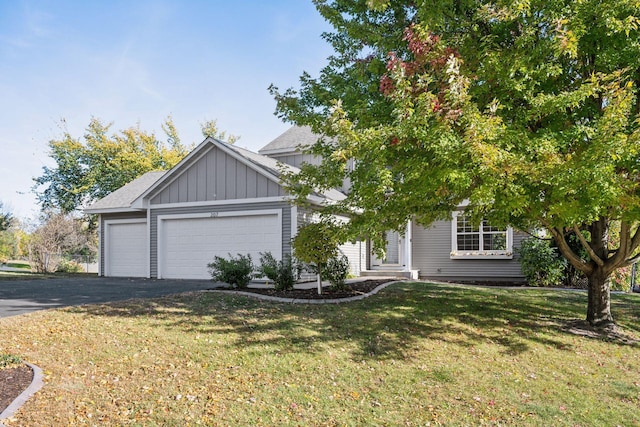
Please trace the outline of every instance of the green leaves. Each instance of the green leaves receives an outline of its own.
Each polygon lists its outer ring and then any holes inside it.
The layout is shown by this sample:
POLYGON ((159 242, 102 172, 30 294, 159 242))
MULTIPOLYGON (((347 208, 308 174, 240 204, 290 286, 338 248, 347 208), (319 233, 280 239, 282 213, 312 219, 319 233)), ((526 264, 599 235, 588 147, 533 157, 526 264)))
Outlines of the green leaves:
POLYGON ((640 7, 636 0, 532 1, 489 2, 481 1, 442 2, 430 5, 380 1, 359 2, 335 1, 317 2, 319 9, 337 31, 329 37, 337 52, 318 80, 305 76, 300 94, 289 92, 288 105, 299 102, 282 117, 304 125, 313 114, 316 128, 336 137, 329 143, 321 143, 313 149, 334 159, 287 178, 288 185, 309 188, 347 180, 351 185, 347 199, 323 210, 326 214, 341 210, 354 216, 342 234, 380 240, 386 230, 401 230, 410 218, 424 224, 447 217, 464 200, 469 215, 488 218, 492 223, 525 228, 548 227, 560 242, 567 230, 601 230, 596 234, 606 240, 605 224, 621 219, 631 228, 614 257, 596 237, 588 243, 594 256, 581 258, 559 242, 563 254, 578 268, 596 272, 595 258, 601 259, 607 273, 627 264, 640 245, 638 230, 640 219, 640 92, 640 7), (352 60, 365 51, 388 65, 363 79, 352 60), (354 98, 351 88, 371 87, 377 77, 378 94, 359 91, 354 98), (352 160, 353 168, 335 167, 352 160))
POLYGON ((109 194, 148 171, 169 169, 179 162, 189 151, 191 147, 182 145, 170 116, 162 127, 167 135, 167 145, 157 139, 155 135, 133 127, 110 134, 111 124, 105 124, 95 117, 91 120, 82 138, 75 138, 66 131, 61 139, 49 141, 50 157, 55 163, 55 167, 43 166, 43 174, 34 180, 35 184, 33 190, 44 209, 55 208, 67 212, 73 212, 96 200, 109 194))

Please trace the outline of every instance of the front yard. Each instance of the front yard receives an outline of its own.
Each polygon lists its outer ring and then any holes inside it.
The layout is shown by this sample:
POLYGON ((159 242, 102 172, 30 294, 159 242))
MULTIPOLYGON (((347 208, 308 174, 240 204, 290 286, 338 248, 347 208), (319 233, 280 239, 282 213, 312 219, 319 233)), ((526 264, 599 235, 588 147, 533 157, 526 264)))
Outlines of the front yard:
MULTIPOLYGON (((361 302, 338 305, 296 305, 266 302, 215 292, 41 312, 0 320, 0 353, 18 354, 45 370, 45 385, 7 425, 44 426, 75 425, 123 426, 246 425, 557 425, 640 425, 640 345, 582 336, 569 331, 573 320, 584 318, 586 293, 536 289, 510 290, 400 282, 361 302)), ((640 295, 614 295, 613 314, 627 336, 640 337, 640 295)))

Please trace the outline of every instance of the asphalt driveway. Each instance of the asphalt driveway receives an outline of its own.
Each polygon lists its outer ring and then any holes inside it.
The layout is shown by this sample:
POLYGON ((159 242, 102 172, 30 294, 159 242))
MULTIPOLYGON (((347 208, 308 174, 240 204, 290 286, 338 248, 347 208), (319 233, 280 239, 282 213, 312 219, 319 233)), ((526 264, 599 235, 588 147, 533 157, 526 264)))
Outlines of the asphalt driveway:
POLYGON ((0 318, 12 316, 39 310, 59 307, 124 300, 134 298, 152 298, 176 293, 209 289, 216 286, 215 282, 204 280, 181 280, 130 278, 116 278, 90 277, 88 278, 71 278, 32 280, 0 280, 0 318))

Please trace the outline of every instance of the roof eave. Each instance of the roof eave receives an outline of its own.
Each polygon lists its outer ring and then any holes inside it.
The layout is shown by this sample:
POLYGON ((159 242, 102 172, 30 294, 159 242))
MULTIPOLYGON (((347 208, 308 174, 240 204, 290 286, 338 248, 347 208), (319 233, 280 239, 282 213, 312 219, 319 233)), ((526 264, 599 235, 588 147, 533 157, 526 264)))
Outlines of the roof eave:
POLYGON ((258 152, 259 154, 269 156, 269 155, 286 154, 302 154, 305 148, 308 148, 308 146, 295 146, 297 147, 292 147, 276 149, 259 150, 258 152))
POLYGON ((141 209, 129 207, 118 207, 116 208, 87 208, 83 210, 84 213, 89 214, 102 214, 123 213, 143 212, 147 209, 141 209))

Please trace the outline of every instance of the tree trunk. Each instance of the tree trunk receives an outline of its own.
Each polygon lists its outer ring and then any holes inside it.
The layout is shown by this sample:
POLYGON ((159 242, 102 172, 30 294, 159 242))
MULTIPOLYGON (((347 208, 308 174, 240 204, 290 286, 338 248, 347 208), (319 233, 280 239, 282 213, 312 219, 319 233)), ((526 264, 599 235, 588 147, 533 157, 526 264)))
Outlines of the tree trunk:
POLYGON ((321 295, 322 293, 322 288, 321 271, 321 267, 318 263, 317 285, 317 289, 318 295, 321 295))
POLYGON ((614 323, 611 313, 610 302, 610 287, 611 279, 610 274, 605 273, 602 268, 595 268, 592 273, 588 275, 588 299, 587 316, 586 320, 593 326, 606 326, 614 323))

